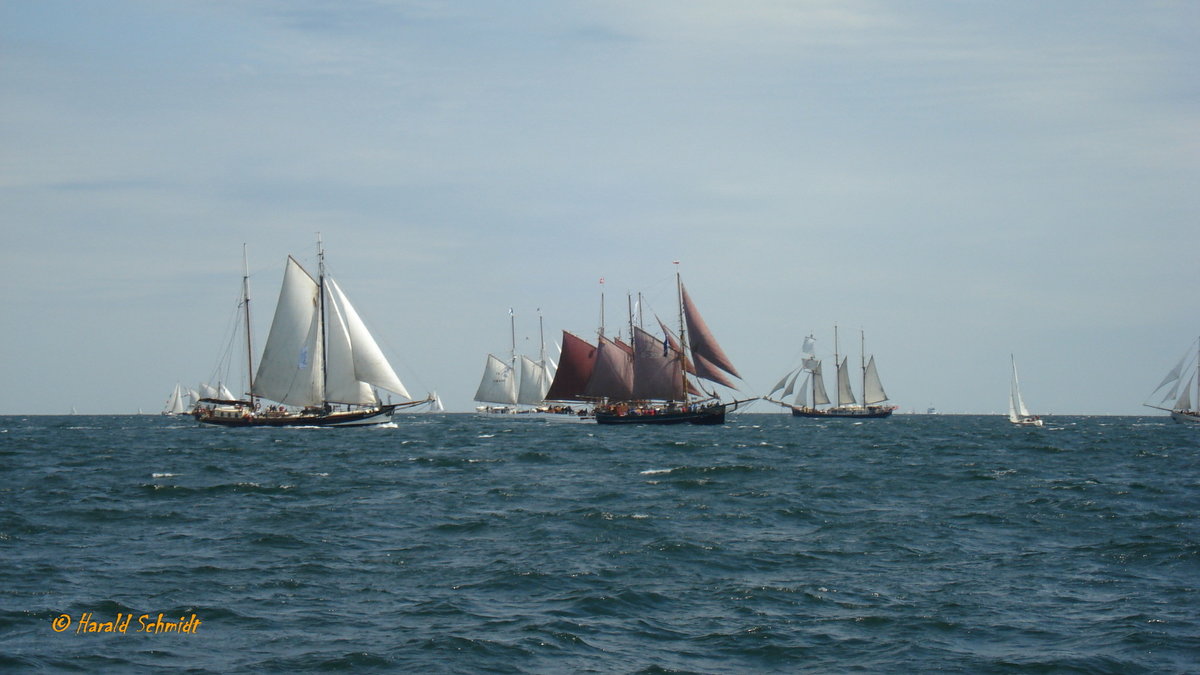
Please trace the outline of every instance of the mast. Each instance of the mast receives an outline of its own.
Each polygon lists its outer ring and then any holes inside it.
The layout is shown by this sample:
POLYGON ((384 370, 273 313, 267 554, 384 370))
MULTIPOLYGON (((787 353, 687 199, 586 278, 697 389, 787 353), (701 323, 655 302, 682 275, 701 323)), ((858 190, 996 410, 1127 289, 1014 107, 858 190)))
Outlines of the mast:
POLYGON ((325 268, 323 244, 319 231, 317 237, 318 259, 318 294, 319 302, 318 331, 319 349, 322 359, 321 397, 324 404, 328 408, 327 394, 328 376, 328 359, 326 333, 326 304, 325 281, 325 268))
POLYGON ((862 403, 863 407, 867 408, 867 383, 866 379, 867 377, 865 355, 865 336, 864 332, 860 327, 860 366, 862 377, 862 387, 861 391, 863 396, 862 403))
POLYGON ((515 373, 516 362, 515 345, 515 315, 512 307, 509 308, 510 320, 511 346, 510 355, 510 364, 515 373))
POLYGON ((247 245, 243 243, 243 302, 246 330, 247 374, 251 408, 253 408, 255 400, 254 389, 254 375, 252 346, 250 304, 248 281, 248 268, 247 245))
POLYGON ((543 375, 546 371, 546 363, 544 335, 543 317, 539 306, 538 310, 540 347, 539 352, 539 362, 543 372, 543 375))
POLYGON ((687 334, 684 314, 683 291, 681 277, 679 270, 679 261, 672 261, 676 267, 677 287, 677 296, 679 316, 680 334, 680 352, 679 356, 680 362, 680 369, 682 384, 682 392, 685 404, 688 400, 688 392, 687 371, 685 361, 688 350, 687 334))
POLYGON ((632 293, 627 293, 627 307, 629 331, 629 338, 631 346, 635 343, 634 336, 633 306, 632 293))
MULTIPOLYGON (((840 385, 841 362, 839 357, 838 348, 838 327, 835 322, 834 329, 834 357, 835 381, 840 385)), ((838 401, 836 407, 840 408, 842 404, 840 390, 838 394, 835 398, 838 401)))
POLYGON ((604 279, 602 276, 599 281, 600 289, 600 307, 599 328, 598 335, 603 338, 605 330, 604 283, 604 279))

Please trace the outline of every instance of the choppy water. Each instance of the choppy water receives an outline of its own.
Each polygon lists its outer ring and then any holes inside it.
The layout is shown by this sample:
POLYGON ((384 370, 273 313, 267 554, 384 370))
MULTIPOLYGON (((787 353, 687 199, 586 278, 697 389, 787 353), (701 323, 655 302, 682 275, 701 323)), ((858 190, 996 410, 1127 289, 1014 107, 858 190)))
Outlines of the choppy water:
POLYGON ((256 672, 356 671, 522 672, 1196 672, 1200 667, 1200 432, 1157 418, 1058 418, 1043 430, 1014 428, 1001 417, 900 416, 884 421, 825 423, 764 414, 736 416, 726 427, 636 428, 489 420, 467 415, 404 415, 394 428, 224 430, 156 417, 0 417, 0 670, 256 672), (193 632, 139 633, 140 621, 171 620, 198 618, 193 632), (85 631, 120 615, 134 616, 125 633, 85 631))

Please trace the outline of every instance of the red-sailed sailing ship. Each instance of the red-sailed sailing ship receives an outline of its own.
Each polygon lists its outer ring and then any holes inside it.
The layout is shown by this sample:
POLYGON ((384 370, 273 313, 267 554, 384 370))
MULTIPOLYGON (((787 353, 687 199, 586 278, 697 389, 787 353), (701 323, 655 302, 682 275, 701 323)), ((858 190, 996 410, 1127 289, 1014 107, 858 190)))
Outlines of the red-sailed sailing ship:
POLYGON ((726 375, 741 378, 704 322, 677 273, 677 290, 680 309, 680 329, 678 338, 659 321, 665 337, 659 338, 639 326, 632 326, 632 344, 600 334, 596 346, 568 332, 563 333, 562 353, 555 377, 546 396, 547 401, 577 402, 594 406, 592 414, 598 424, 684 424, 719 425, 725 422, 726 412, 747 401, 722 402, 716 393, 704 391, 701 380, 736 389, 726 375))

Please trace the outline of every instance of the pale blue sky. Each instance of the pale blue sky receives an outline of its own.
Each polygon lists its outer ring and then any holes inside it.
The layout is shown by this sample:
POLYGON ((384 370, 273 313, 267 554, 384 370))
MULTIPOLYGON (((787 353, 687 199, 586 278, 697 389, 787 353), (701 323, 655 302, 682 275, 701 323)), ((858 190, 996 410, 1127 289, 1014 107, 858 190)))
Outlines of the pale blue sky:
POLYGON ((215 368, 239 291, 242 242, 249 244, 257 334, 263 337, 288 253, 311 262, 318 230, 324 235, 331 270, 377 334, 413 393, 436 389, 451 410, 469 410, 487 352, 508 351, 508 307, 515 309, 521 343, 535 345, 539 306, 551 340, 564 328, 588 337, 598 327, 598 278, 606 278, 609 331, 623 321, 626 291, 645 291, 654 310, 670 314, 672 260, 753 394, 764 393, 796 360, 800 337, 813 331, 827 354, 835 321, 846 335, 863 328, 889 393, 902 409, 998 412, 1006 407, 1009 352, 1016 353, 1028 405, 1043 413, 1133 413, 1200 330, 1200 41, 1200 3, 1190 2, 658 2, 4 1, 0 1, 0 279, 6 288, 0 413, 157 411, 174 382, 196 383, 215 368))

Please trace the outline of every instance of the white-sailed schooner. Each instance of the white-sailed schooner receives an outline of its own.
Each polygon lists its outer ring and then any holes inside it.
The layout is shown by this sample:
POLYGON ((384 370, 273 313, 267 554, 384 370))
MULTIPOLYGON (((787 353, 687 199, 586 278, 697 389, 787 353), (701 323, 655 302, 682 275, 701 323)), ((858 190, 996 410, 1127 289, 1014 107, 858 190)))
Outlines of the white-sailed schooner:
MULTIPOLYGON (((792 415, 796 417, 827 418, 853 418, 860 419, 883 418, 891 416, 896 407, 882 404, 889 400, 881 382, 873 354, 868 360, 863 349, 860 358, 861 368, 862 404, 858 402, 851 385, 848 357, 837 358, 837 326, 834 330, 834 361, 836 369, 836 405, 822 408, 832 403, 825 389, 821 364, 813 350, 815 340, 811 335, 805 338, 802 346, 803 358, 800 366, 786 373, 770 392, 767 399, 791 410, 792 415), (782 400, 796 394, 792 402, 769 398, 780 390, 782 400)), ((860 342, 865 345, 865 339, 860 332, 860 342)))
POLYGON ((396 409, 430 402, 431 398, 414 402, 353 306, 336 282, 325 274, 324 251, 318 240, 318 276, 314 279, 291 255, 287 260, 282 287, 269 333, 257 371, 253 370, 249 323, 248 272, 243 281, 243 302, 245 307, 247 367, 254 375, 250 382, 248 399, 237 399, 223 391, 219 398, 202 398, 192 414, 202 423, 226 426, 361 426, 388 423, 396 409), (408 400, 400 404, 383 403, 377 390, 385 390, 408 400))
MULTIPOLYGON (((512 346, 507 362, 492 354, 488 355, 483 375, 474 398, 476 402, 496 404, 476 407, 476 412, 486 414, 501 414, 541 412, 552 377, 551 367, 546 357, 544 339, 541 343, 538 361, 516 353, 515 320, 513 309, 509 309, 512 346), (524 409, 518 406, 531 406, 524 409)), ((542 319, 539 314, 539 327, 542 319)))
POLYGON ((1154 398, 1161 390, 1163 394, 1156 403, 1144 403, 1149 407, 1169 412, 1175 422, 1186 424, 1200 424, 1200 338, 1198 338, 1175 366, 1164 378, 1151 394, 1154 398), (1193 388, 1196 397, 1193 402, 1193 388))
POLYGON ((1011 369, 1011 376, 1008 419, 1012 423, 1024 426, 1043 426, 1043 421, 1039 416, 1031 414, 1024 403, 1020 390, 1017 368, 1015 364, 1015 358, 1010 353, 1011 369))

